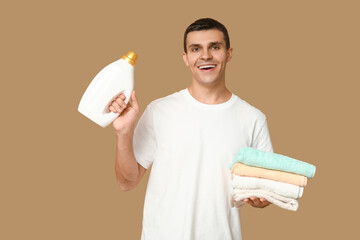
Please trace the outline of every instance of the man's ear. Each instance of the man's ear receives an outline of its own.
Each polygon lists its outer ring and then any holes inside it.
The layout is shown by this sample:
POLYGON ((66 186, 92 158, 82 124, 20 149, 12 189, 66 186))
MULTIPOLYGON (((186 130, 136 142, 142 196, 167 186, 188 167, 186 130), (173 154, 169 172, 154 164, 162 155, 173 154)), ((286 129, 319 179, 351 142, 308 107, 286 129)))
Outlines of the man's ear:
POLYGON ((228 55, 227 62, 231 62, 230 61, 232 58, 233 52, 233 48, 230 48, 227 50, 228 54, 227 52, 228 55))
POLYGON ((189 66, 188 59, 187 60, 187 55, 184 51, 183 54, 182 54, 184 62, 186 66, 189 66))

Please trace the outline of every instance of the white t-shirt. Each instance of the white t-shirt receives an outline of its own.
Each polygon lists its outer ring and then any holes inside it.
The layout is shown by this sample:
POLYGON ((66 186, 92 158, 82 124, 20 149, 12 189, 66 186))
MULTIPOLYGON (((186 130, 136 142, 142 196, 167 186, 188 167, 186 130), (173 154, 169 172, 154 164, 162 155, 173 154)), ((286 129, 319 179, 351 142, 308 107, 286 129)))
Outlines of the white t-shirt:
POLYGON ((140 119, 134 133, 134 151, 137 162, 147 169, 152 165, 151 171, 147 187, 143 215, 143 221, 142 240, 237 240, 241 239, 241 231, 239 210, 231 207, 231 175, 228 167, 236 153, 243 147, 252 147, 267 151, 273 151, 265 115, 259 110, 234 95, 226 102, 214 105, 204 104, 193 98, 187 88, 156 100, 149 104, 140 119))

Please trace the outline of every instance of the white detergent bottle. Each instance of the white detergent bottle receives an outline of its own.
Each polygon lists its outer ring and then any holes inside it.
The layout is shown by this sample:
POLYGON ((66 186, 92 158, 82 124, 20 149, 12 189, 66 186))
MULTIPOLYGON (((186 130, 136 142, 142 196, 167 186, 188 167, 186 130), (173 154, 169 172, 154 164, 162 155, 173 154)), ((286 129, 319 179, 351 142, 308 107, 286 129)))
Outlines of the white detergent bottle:
POLYGON ((117 113, 109 112, 108 108, 112 101, 122 93, 126 96, 125 103, 128 103, 134 87, 134 68, 138 55, 131 51, 120 59, 108 65, 98 73, 89 85, 81 99, 79 104, 78 111, 94 122, 103 127, 107 126, 115 120, 120 115, 117 113))

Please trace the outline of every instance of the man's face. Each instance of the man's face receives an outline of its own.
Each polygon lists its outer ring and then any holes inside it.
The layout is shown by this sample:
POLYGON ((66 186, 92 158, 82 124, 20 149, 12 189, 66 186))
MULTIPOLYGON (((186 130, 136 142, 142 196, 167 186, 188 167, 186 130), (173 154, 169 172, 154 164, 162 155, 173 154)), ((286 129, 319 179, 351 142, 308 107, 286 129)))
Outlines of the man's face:
POLYGON ((225 75, 226 63, 230 61, 232 56, 232 48, 226 49, 226 45, 223 34, 222 32, 216 29, 211 29, 209 30, 195 31, 188 33, 186 43, 187 53, 183 53, 183 57, 185 64, 189 67, 192 72, 193 76, 193 80, 197 81, 199 84, 208 86, 215 85, 222 81, 225 81, 225 75))

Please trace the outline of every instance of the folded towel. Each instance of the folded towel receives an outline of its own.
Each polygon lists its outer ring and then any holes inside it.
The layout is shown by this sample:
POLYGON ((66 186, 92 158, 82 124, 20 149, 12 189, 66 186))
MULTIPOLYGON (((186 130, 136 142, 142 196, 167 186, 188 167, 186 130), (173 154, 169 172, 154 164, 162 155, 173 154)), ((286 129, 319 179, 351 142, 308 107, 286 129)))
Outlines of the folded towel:
POLYGON ((231 173, 235 173, 235 174, 240 176, 255 177, 268 179, 277 181, 296 185, 301 187, 305 187, 307 183, 307 178, 304 176, 299 175, 291 173, 273 170, 266 169, 257 167, 248 166, 241 163, 236 163, 233 167, 231 171, 231 173))
POLYGON ((238 208, 245 204, 242 200, 249 198, 253 196, 260 198, 264 198, 270 202, 284 209, 295 211, 298 209, 299 204, 297 200, 295 199, 284 197, 280 195, 264 190, 247 190, 233 189, 232 194, 232 198, 237 202, 231 202, 231 206, 233 207, 237 207, 238 208))
POLYGON ((315 174, 316 168, 315 166, 305 162, 301 161, 282 155, 270 152, 266 152, 253 148, 247 147, 243 147, 245 148, 241 148, 237 155, 233 158, 232 162, 229 167, 231 169, 235 163, 240 162, 247 165, 269 169, 282 171, 289 172, 305 176, 308 178, 312 178, 315 174))
POLYGON ((296 185, 277 181, 266 179, 251 177, 237 176, 239 175, 233 174, 232 175, 232 187, 235 189, 240 189, 244 190, 257 189, 267 190, 285 197, 297 199, 302 197, 303 192, 304 188, 296 185))

